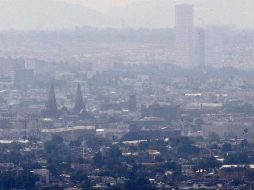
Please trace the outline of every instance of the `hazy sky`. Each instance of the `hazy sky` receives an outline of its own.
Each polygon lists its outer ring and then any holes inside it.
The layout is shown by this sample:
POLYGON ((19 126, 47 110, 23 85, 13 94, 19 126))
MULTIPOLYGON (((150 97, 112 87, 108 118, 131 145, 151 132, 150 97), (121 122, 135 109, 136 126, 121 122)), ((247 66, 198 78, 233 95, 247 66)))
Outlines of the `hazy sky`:
POLYGON ((174 27, 174 8, 177 3, 184 3, 193 4, 195 7, 195 24, 199 26, 218 25, 234 25, 243 28, 254 28, 254 0, 0 0, 0 26, 0 30, 4 30, 12 28, 17 29, 48 29, 71 28, 78 26, 82 26, 86 25, 100 27, 117 27, 121 26, 128 27, 145 27, 156 28, 174 27))
POLYGON ((114 12, 113 16, 122 17, 130 26, 143 25, 145 26, 150 24, 148 19, 151 19, 151 25, 162 26, 168 26, 172 27, 174 24, 174 8, 175 4, 184 3, 193 4, 195 7, 195 23, 198 25, 214 25, 218 24, 222 25, 224 24, 235 25, 246 28, 254 27, 254 0, 63 0, 68 2, 77 3, 103 12, 112 11, 114 12), (158 18, 158 24, 154 20, 158 18), (166 19, 168 20, 168 24, 166 24, 166 19), (115 12, 117 12, 117 16, 115 12))
POLYGON ((75 3, 83 5, 96 10, 104 12, 108 11, 113 8, 119 6, 123 6, 127 4, 128 2, 128 0, 62 0, 70 3, 75 3))

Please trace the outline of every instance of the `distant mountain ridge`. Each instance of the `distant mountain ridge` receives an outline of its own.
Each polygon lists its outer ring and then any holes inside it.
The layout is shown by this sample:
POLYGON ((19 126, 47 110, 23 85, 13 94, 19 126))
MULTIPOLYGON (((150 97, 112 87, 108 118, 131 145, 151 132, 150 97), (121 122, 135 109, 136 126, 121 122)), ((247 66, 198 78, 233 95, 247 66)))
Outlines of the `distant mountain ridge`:
POLYGON ((105 27, 144 28, 161 28, 174 27, 174 7, 176 3, 181 3, 186 2, 190 4, 195 4, 195 23, 197 26, 218 25, 236 25, 243 28, 254 28, 254 14, 253 10, 254 4, 254 0, 201 0, 148 0, 128 0, 128 3, 121 6, 117 6, 106 13, 102 13, 86 7, 84 5, 84 0, 82 4, 68 3, 63 0, 0 0, 0 30, 7 30, 12 28, 18 30, 41 30, 46 29, 55 30, 67 28, 74 28, 78 26, 105 27))
POLYGON ((138 28, 136 27, 155 28, 161 28, 170 27, 174 26, 174 6, 173 6, 171 1, 167 0, 129 0, 127 5, 122 7, 118 7, 111 10, 108 14, 112 17, 121 19, 123 28, 124 27, 131 27, 138 28))
POLYGON ((1 0, 0 3, 1 10, 0 13, 0 30, 16 29, 20 30, 35 29, 52 29, 73 28, 77 26, 83 26, 104 27, 111 25, 113 21, 105 15, 96 11, 80 5, 66 3, 66 2, 54 0, 1 0))

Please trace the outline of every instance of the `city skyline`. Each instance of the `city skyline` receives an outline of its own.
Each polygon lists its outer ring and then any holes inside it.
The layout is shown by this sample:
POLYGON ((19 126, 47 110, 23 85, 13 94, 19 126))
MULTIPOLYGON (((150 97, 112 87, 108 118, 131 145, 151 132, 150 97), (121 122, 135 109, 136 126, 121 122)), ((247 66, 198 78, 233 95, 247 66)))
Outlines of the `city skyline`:
POLYGON ((234 189, 239 190, 254 189, 254 41, 254 0, 0 0, 0 176, 0 190, 7 190, 134 190, 234 189))
POLYGON ((160 0, 156 1, 148 0, 128 0, 130 1, 122 0, 118 1, 114 0, 94 1, 72 0, 47 0, 43 1, 33 0, 19 0, 5 1, 0 1, 2 9, 0 16, 6 19, 0 20, 0 30, 18 29, 19 30, 34 30, 38 29, 49 30, 54 30, 66 28, 73 28, 82 26, 103 27, 117 27, 138 28, 142 27, 155 28, 170 28, 174 27, 174 11, 174 5, 184 3, 193 4, 195 8, 195 17, 194 21, 196 26, 225 25, 234 25, 239 28, 254 28, 254 14, 251 8, 254 6, 254 2, 250 0, 246 0, 242 1, 238 0, 226 0, 222 1, 216 0, 211 2, 207 0, 202 1, 194 0, 190 0, 186 1, 182 0, 175 1, 171 0, 160 0))

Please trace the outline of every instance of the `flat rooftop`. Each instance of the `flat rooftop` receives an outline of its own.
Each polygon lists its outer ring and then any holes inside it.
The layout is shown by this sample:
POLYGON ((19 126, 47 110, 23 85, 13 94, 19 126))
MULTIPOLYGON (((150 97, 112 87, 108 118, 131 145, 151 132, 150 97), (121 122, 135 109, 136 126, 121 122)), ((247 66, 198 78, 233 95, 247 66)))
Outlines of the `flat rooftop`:
POLYGON ((94 126, 75 126, 73 127, 66 127, 62 128, 46 129, 42 129, 41 132, 44 133, 58 133, 71 131, 86 130, 96 130, 96 127, 94 126))

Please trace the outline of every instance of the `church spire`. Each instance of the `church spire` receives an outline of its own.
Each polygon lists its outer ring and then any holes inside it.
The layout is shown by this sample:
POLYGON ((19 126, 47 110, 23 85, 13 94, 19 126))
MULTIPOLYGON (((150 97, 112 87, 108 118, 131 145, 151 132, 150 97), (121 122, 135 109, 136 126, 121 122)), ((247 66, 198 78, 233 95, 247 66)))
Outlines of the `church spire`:
POLYGON ((48 96, 48 99, 45 106, 46 106, 46 111, 48 116, 52 117, 56 117, 57 115, 57 109, 56 98, 55 93, 54 86, 55 85, 51 84, 48 96))
POLYGON ((85 105, 83 101, 83 97, 82 95, 80 83, 78 83, 76 94, 75 101, 74 109, 74 113, 80 113, 81 110, 85 108, 85 105))

